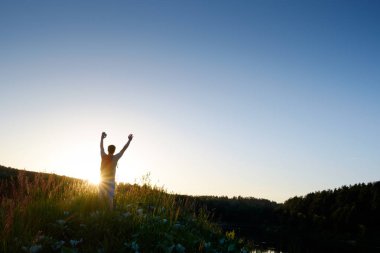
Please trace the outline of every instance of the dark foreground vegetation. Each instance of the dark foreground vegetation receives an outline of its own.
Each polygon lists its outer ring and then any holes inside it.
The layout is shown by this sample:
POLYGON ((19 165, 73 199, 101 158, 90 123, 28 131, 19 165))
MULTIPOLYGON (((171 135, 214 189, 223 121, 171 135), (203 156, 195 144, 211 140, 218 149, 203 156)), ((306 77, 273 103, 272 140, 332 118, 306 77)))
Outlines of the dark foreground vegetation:
POLYGON ((168 194, 163 189, 152 186, 146 181, 142 186, 121 184, 116 189, 116 209, 111 213, 98 198, 96 188, 80 180, 47 174, 13 170, 15 169, 0 167, 0 241, 1 245, 0 252, 197 252, 249 252, 252 248, 263 249, 272 247, 285 252, 380 252, 380 182, 341 187, 337 189, 311 193, 302 197, 293 197, 281 204, 263 199, 235 197, 234 198, 207 196, 196 197, 168 194), (249 239, 250 243, 243 241, 242 237, 249 239))
POLYGON ((81 180, 49 174, 27 172, 1 167, 0 192, 0 252, 28 252, 32 253, 53 252, 69 253, 84 252, 98 253, 105 252, 115 253, 122 252, 163 252, 172 253, 195 252, 249 252, 250 248, 242 239, 237 238, 234 231, 222 231, 217 224, 210 222, 208 213, 201 209, 195 209, 195 204, 189 200, 181 200, 159 188, 151 186, 147 180, 141 185, 117 185, 115 197, 116 207, 112 212, 108 209, 104 202, 99 199, 96 187, 81 180))
POLYGON ((380 252, 380 182, 364 184, 357 184, 350 186, 344 186, 337 189, 311 193, 301 197, 295 197, 288 199, 283 205, 263 199, 237 197, 233 198, 221 197, 194 197, 199 206, 205 206, 208 210, 212 211, 214 219, 226 229, 234 229, 239 234, 252 239, 260 246, 271 246, 289 252, 380 252))

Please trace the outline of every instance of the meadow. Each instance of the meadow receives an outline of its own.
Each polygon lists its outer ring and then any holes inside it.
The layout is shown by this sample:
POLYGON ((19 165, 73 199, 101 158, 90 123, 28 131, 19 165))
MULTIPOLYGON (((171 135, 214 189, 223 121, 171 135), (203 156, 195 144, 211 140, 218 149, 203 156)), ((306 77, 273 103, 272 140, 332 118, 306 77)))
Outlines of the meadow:
POLYGON ((252 249, 244 240, 237 238, 234 231, 223 232, 219 226, 210 221, 210 213, 203 208, 199 208, 194 201, 187 199, 178 199, 172 194, 168 194, 163 188, 151 185, 148 177, 143 177, 142 184, 136 185, 119 184, 116 189, 114 210, 109 210, 103 201, 99 198, 96 186, 84 181, 50 174, 38 173, 31 174, 24 171, 20 171, 12 177, 0 180, 0 251, 5 253, 12 252, 59 252, 63 253, 86 252, 165 252, 169 253, 182 252, 248 252, 252 249))
POLYGON ((165 189, 151 184, 148 175, 142 178, 140 184, 117 184, 114 210, 110 211, 105 202, 99 198, 97 186, 82 180, 50 174, 22 171, 0 166, 0 252, 62 252, 135 252, 252 252, 272 252, 274 248, 283 252, 297 253, 302 252, 379 252, 380 220, 380 182, 343 186, 337 189, 311 193, 300 197, 292 197, 282 204, 263 199, 235 197, 231 198, 220 196, 191 196, 168 193, 165 189), (241 239, 242 235, 249 240, 241 239))

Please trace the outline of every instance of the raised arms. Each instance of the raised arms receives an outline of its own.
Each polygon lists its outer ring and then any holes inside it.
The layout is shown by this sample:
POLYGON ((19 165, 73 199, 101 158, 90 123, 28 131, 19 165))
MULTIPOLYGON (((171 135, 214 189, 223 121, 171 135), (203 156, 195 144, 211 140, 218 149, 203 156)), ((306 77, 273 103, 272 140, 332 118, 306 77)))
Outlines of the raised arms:
MULTIPOLYGON (((133 134, 130 134, 128 137, 128 141, 124 146, 120 152, 116 155, 114 156, 117 157, 119 160, 124 153, 128 147, 133 138, 133 134)), ((105 151, 104 150, 104 146, 103 141, 105 137, 106 139, 106 135, 107 136, 105 132, 103 132, 101 136, 100 146, 101 154, 102 157, 106 155, 105 151)))
POLYGON ((107 137, 105 136, 107 136, 105 132, 102 132, 100 144, 101 155, 102 157, 106 155, 104 150, 103 139, 107 137))
POLYGON ((121 158, 121 157, 124 153, 128 147, 133 138, 133 134, 130 134, 128 137, 128 141, 124 146, 121 151, 116 155, 120 158, 121 158))

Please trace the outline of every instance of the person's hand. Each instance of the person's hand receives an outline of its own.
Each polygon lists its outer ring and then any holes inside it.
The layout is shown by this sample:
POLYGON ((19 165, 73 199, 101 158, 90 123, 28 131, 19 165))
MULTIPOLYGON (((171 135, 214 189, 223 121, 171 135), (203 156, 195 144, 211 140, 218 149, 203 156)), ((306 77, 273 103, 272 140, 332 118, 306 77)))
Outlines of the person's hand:
POLYGON ((107 134, 104 132, 102 132, 102 136, 101 137, 102 139, 106 138, 107 134))
POLYGON ((128 137, 128 138, 130 142, 133 138, 133 134, 130 134, 128 137))

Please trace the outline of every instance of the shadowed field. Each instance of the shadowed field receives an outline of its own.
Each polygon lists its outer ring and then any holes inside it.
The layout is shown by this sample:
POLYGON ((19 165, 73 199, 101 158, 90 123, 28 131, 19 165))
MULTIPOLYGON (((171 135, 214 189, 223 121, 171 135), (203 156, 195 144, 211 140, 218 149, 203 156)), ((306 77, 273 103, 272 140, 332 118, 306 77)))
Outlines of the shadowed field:
POLYGON ((98 195, 97 187, 82 180, 49 174, 21 171, 0 166, 0 232, 1 252, 188 252, 248 252, 255 249, 267 250, 274 247, 285 252, 378 252, 380 247, 378 238, 380 234, 379 224, 380 182, 343 186, 337 189, 311 193, 304 196, 290 198, 282 204, 263 199, 235 197, 193 196, 170 194, 160 187, 152 186, 148 176, 143 177, 141 185, 118 184, 116 190, 114 211, 110 211, 98 195), (243 235, 249 242, 241 239, 243 235))
POLYGON ((236 239, 234 231, 223 233, 221 229, 209 220, 209 215, 204 209, 196 209, 193 201, 177 199, 174 195, 167 194, 164 189, 150 185, 149 180, 145 178, 142 186, 134 185, 118 185, 115 196, 116 208, 111 212, 98 197, 97 187, 80 180, 54 175, 39 173, 30 173, 22 171, 16 173, 10 173, 0 181, 1 196, 0 224, 1 252, 174 252, 243 252, 249 250, 242 240, 236 239))

